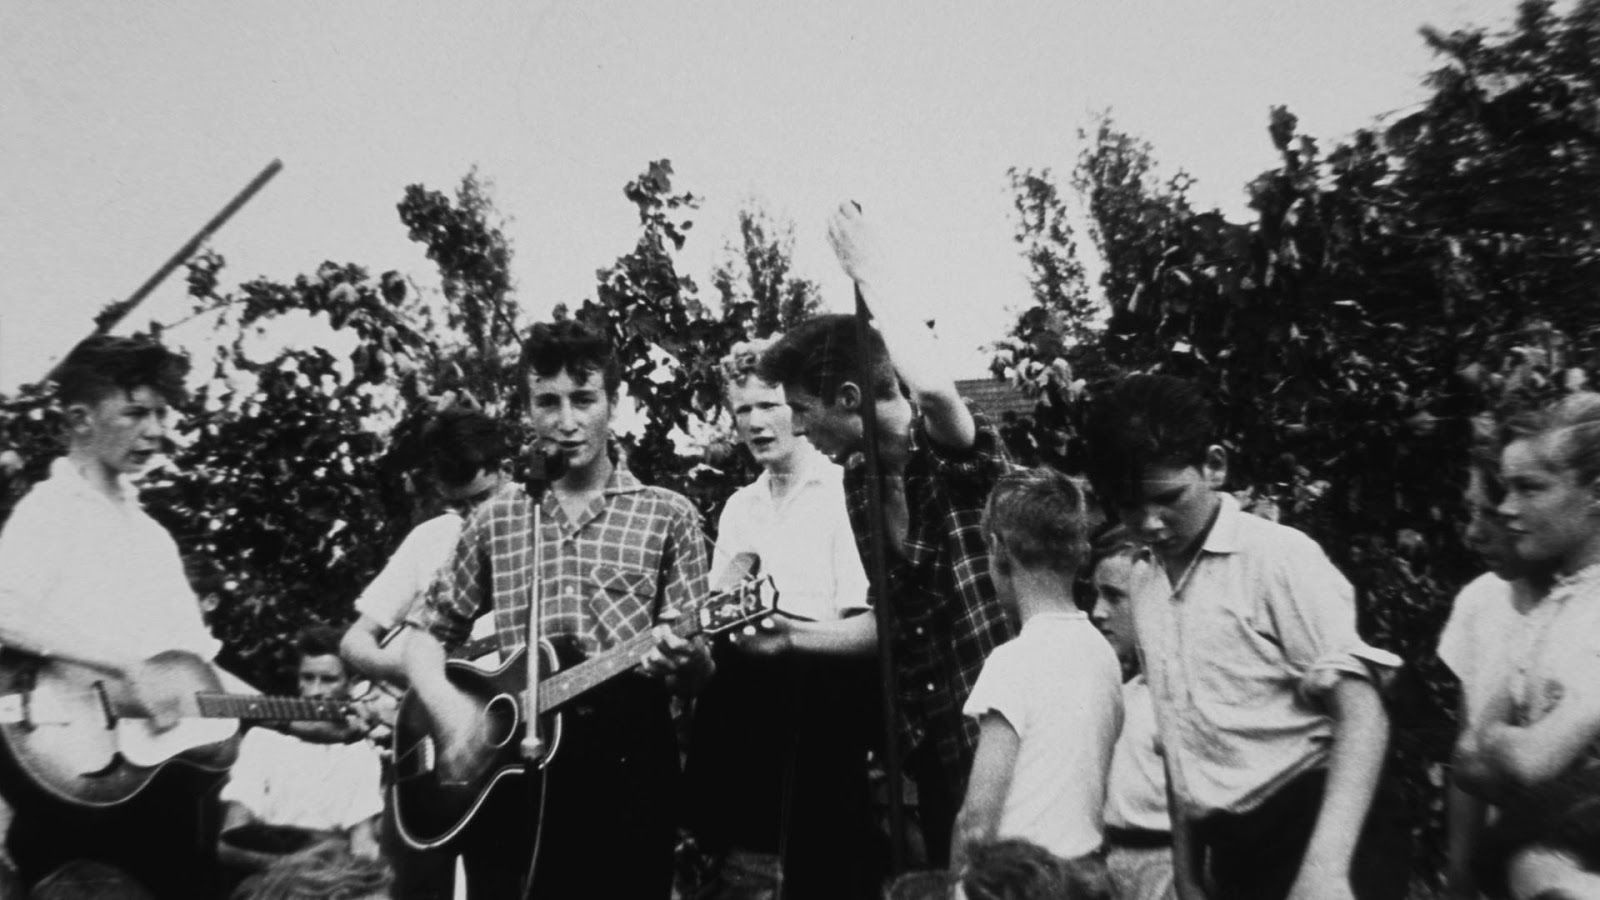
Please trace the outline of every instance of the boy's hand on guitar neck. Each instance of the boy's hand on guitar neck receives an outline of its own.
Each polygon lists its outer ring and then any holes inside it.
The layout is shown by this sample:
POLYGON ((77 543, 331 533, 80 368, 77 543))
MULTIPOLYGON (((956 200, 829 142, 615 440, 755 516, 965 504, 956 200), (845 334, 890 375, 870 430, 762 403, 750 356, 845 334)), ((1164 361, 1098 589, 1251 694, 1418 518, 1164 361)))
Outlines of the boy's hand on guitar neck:
POLYGON ((682 616, 677 609, 662 610, 654 630, 656 645, 641 662, 640 669, 648 676, 662 678, 669 689, 695 694, 711 675, 714 667, 709 648, 702 636, 686 639, 674 633, 671 626, 682 616))

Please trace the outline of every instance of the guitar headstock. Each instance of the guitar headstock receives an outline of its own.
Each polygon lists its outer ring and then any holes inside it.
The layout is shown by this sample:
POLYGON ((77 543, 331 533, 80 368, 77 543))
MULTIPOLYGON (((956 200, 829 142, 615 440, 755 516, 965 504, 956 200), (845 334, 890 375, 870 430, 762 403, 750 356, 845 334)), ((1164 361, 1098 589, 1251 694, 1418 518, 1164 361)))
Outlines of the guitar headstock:
POLYGON ((776 611, 779 592, 769 575, 750 579, 731 589, 712 594, 697 610, 696 619, 699 631, 709 637, 737 629, 776 611))

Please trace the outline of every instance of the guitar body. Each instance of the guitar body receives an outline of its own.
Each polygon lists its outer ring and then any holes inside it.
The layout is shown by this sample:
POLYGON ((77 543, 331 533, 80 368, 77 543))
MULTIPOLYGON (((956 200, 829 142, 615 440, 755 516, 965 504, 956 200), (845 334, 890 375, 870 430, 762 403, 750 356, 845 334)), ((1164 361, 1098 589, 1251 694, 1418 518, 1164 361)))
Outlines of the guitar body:
MULTIPOLYGON (((237 757, 238 720, 194 717, 195 711, 185 709, 177 727, 157 733, 145 719, 120 715, 134 705, 125 684, 93 669, 60 661, 48 661, 8 651, 0 653, 0 696, 5 702, 4 715, 0 715, 0 783, 14 804, 46 803, 87 812, 110 812, 151 791, 153 786, 181 776, 207 783, 221 780, 237 757)), ((183 651, 169 651, 153 658, 194 692, 219 692, 222 686, 214 670, 201 658, 183 651)))
MULTIPOLYGON (((403 696, 396 716, 393 748, 394 764, 393 796, 400 836, 415 849, 449 848, 457 842, 474 816, 497 791, 522 791, 535 806, 542 794, 546 767, 551 763, 562 741, 563 723, 559 712, 542 717, 539 730, 547 746, 541 759, 531 763, 522 756, 521 745, 527 723, 523 716, 523 693, 527 687, 525 649, 520 649, 498 667, 489 671, 464 660, 452 659, 445 664, 448 681, 474 699, 479 708, 485 738, 464 771, 449 779, 439 769, 439 752, 428 713, 413 691, 403 696)), ((540 643, 540 678, 580 661, 582 654, 571 644, 540 643)))

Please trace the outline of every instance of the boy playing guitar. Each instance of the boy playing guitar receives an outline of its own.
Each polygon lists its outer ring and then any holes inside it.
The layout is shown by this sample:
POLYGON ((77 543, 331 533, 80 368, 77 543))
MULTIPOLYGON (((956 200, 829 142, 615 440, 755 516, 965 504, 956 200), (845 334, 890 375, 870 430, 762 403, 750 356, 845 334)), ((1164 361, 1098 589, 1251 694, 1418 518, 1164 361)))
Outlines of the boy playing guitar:
MULTIPOLYGON (((176 727, 181 703, 194 688, 181 671, 152 658, 165 651, 182 650, 210 660, 220 647, 207 630, 172 537, 141 509, 128 477, 140 473, 161 449, 170 403, 181 399, 188 361, 149 339, 102 336, 88 338, 70 352, 55 374, 66 416, 68 452, 54 463, 50 476, 19 503, 0 538, 0 643, 10 650, 101 672, 148 712, 155 733, 176 727)), ((217 810, 215 775, 184 784, 179 793, 143 791, 114 811, 86 818, 81 811, 52 809, 35 803, 20 804, 6 843, 24 879, 31 884, 71 860, 92 860, 119 868, 157 896, 182 896, 201 889, 214 878, 217 810)))
POLYGON ((543 636, 576 642, 590 656, 651 632, 658 642, 638 674, 618 678, 605 700, 580 713, 585 752, 564 754, 541 803, 548 828, 536 828, 541 812, 513 790, 495 794, 460 842, 470 897, 596 897, 665 898, 670 894, 675 818, 671 806, 679 763, 665 686, 697 687, 711 671, 710 656, 703 643, 674 636, 664 623, 697 604, 706 591, 705 549, 696 510, 682 495, 642 484, 608 453, 609 429, 620 383, 620 366, 604 337, 579 322, 561 321, 534 326, 522 352, 533 423, 540 442, 565 456, 567 471, 540 500, 514 485, 504 486, 471 515, 449 565, 432 587, 405 647, 406 675, 433 724, 444 774, 462 770, 483 744, 479 707, 446 677, 445 648, 464 641, 475 617, 492 612, 502 655, 509 658, 528 641, 530 595, 539 597, 538 624, 543 636))

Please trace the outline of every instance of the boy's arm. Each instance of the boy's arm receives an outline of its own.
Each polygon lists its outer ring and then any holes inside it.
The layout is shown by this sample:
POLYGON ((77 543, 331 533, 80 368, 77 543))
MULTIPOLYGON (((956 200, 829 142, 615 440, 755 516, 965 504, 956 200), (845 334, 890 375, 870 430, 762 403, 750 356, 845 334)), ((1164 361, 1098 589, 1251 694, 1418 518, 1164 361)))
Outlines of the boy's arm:
POLYGON ((983 713, 979 720, 980 735, 965 798, 952 829, 950 857, 950 872, 960 872, 966 863, 966 846, 971 842, 992 839, 996 834, 1011 780, 1021 738, 1006 718, 997 711, 983 713))
POLYGON ((641 670, 648 675, 662 677, 668 688, 689 695, 697 694, 713 674, 714 666, 708 642, 700 636, 687 640, 674 634, 670 626, 680 615, 691 614, 703 604, 708 596, 705 539, 699 525, 698 513, 686 499, 679 497, 680 506, 670 518, 662 562, 664 579, 661 596, 665 599, 654 630, 658 644, 641 660, 641 670))
POLYGON ((1376 688, 1366 679, 1345 675, 1326 695, 1333 726, 1333 740, 1322 806, 1296 882, 1289 896, 1290 900, 1353 897, 1349 879, 1353 853, 1374 796, 1388 746, 1389 721, 1376 688))
POLYGON ((346 632, 341 641, 340 652, 342 658, 362 674, 401 687, 406 685, 403 651, 403 643, 407 636, 403 633, 399 634, 386 646, 379 643, 388 630, 380 622, 362 613, 346 632))
POLYGON ((1554 778, 1571 767, 1600 737, 1600 667, 1588 677, 1571 679, 1558 705, 1536 723, 1524 726, 1514 725, 1504 719, 1486 720, 1479 739, 1491 800, 1499 792, 1528 788, 1554 778))
POLYGON ((1476 880, 1472 866, 1473 857, 1480 840, 1485 822, 1486 804, 1484 800, 1467 791, 1460 780, 1461 760, 1464 746, 1471 742, 1472 723, 1464 693, 1459 703, 1458 720, 1463 723, 1461 737, 1458 741, 1456 755, 1457 762, 1453 767, 1447 798, 1447 864, 1445 874, 1445 896, 1451 900, 1477 900, 1476 880))
POLYGON ((829 236, 841 265, 855 282, 886 345, 892 364, 923 414, 930 439, 949 449, 965 449, 973 445, 977 431, 970 412, 961 400, 937 340, 916 311, 891 282, 878 239, 853 201, 842 204, 830 221, 829 236))

